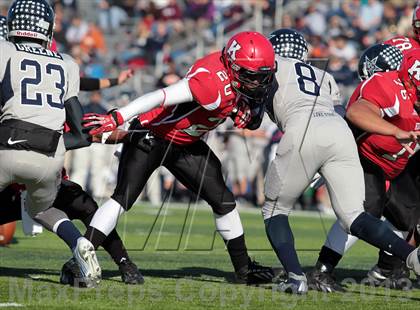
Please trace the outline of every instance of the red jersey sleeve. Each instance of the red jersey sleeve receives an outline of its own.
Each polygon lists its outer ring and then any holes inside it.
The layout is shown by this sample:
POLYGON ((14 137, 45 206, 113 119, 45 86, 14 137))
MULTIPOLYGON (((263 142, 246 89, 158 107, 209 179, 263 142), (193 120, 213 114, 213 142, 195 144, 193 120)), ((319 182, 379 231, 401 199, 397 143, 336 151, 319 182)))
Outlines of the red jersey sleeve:
POLYGON ((360 97, 379 107, 383 113, 389 117, 392 117, 399 114, 399 100, 397 96, 392 93, 393 87, 388 80, 382 78, 382 74, 374 74, 372 77, 364 82, 360 89, 360 97))
POLYGON ((197 68, 193 68, 190 72, 186 77, 188 81, 191 92, 193 97, 196 102, 207 110, 211 111, 216 109, 220 106, 222 98, 221 99, 221 94, 217 80, 214 79, 214 75, 208 70, 202 67, 197 68))

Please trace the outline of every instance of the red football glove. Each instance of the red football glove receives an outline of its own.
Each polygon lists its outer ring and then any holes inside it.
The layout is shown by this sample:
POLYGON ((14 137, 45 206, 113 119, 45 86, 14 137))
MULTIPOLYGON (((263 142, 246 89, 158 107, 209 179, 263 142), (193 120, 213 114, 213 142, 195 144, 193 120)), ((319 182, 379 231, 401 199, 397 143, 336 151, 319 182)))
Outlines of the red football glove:
POLYGON ((252 116, 250 107, 248 105, 244 104, 239 107, 234 108, 232 112, 233 114, 234 127, 241 129, 245 128, 250 121, 252 116))
POLYGON ((114 130, 125 122, 122 116, 118 111, 114 110, 105 115, 98 114, 94 113, 88 113, 84 115, 83 120, 83 127, 97 127, 89 131, 90 136, 97 135, 105 132, 109 132, 114 130))

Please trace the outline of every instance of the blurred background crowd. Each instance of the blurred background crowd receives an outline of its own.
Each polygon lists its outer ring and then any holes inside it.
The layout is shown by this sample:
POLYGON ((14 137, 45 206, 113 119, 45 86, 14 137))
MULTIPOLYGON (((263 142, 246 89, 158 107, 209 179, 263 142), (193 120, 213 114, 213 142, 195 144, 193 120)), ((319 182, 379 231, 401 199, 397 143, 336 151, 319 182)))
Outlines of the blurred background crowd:
MULTIPOLYGON (((216 50, 221 49, 229 36, 241 30, 256 30, 268 35, 272 31, 282 27, 293 28, 303 33, 310 45, 310 57, 328 59, 325 63, 326 68, 335 78, 341 90, 344 105, 358 82, 357 71, 358 58, 363 50, 374 43, 381 42, 395 35, 411 35, 411 24, 413 8, 417 4, 415 0, 173 0, 50 0, 56 11, 55 39, 59 51, 71 54, 80 66, 82 75, 96 78, 117 77, 119 72, 128 68, 135 70, 135 76, 123 85, 99 92, 81 93, 81 98, 87 111, 104 112, 114 107, 122 106, 148 91, 169 85, 179 80, 196 59, 216 50)), ((275 125, 266 119, 260 129, 254 132, 233 130, 229 121, 206 137, 209 144, 222 161, 229 185, 241 204, 257 206, 263 202, 263 179, 268 163, 281 136, 275 125)), ((96 145, 86 149, 70 152, 66 165, 72 179, 87 189, 98 199, 109 196, 114 186, 118 160, 113 154, 118 151, 118 146, 96 145)), ((165 199, 175 202, 195 202, 195 198, 176 181, 168 171, 162 169, 152 177, 142 198, 158 205, 165 199)), ((329 212, 325 187, 315 192, 309 189, 301 198, 296 208, 329 212)), ((5 15, 11 0, 0 0, 0 14, 5 15)))

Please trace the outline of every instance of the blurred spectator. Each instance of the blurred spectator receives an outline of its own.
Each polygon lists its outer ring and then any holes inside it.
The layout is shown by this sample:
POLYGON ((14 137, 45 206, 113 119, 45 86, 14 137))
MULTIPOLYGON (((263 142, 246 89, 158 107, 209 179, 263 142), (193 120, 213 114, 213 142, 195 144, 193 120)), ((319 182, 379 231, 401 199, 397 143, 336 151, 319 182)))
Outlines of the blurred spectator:
POLYGON ((348 38, 344 35, 339 35, 331 40, 330 43, 330 52, 332 56, 334 56, 345 59, 347 61, 351 60, 357 56, 357 52, 356 49, 353 44, 349 42, 348 38))
POLYGON ((89 31, 89 27, 88 23, 81 18, 80 15, 75 15, 72 20, 71 24, 67 30, 66 35, 66 39, 69 44, 73 45, 80 44, 83 39, 89 31))
POLYGON ((194 22, 189 24, 190 30, 194 29, 197 31, 209 28, 214 19, 215 12, 215 8, 213 0, 186 0, 185 17, 189 20, 194 22))
MULTIPOLYGON (((111 146, 96 143, 88 147, 72 151, 73 155, 71 177, 73 181, 81 185, 85 190, 89 189, 90 193, 97 199, 105 197, 105 188, 108 170, 114 157, 112 151, 113 147, 111 146)), ((93 113, 104 114, 108 111, 102 106, 102 97, 100 92, 93 92, 90 96, 90 102, 84 108, 84 113, 93 113)))
POLYGON ((344 20, 338 15, 332 15, 328 23, 328 27, 325 34, 329 38, 337 37, 341 34, 345 33, 346 29, 346 24, 344 20))
POLYGON ((413 6, 408 4, 406 4, 403 8, 401 13, 400 18, 397 24, 397 34, 401 35, 405 35, 406 34, 411 33, 412 20, 413 12, 413 6))
POLYGON ((362 4, 360 12, 360 19, 359 23, 361 30, 371 32, 373 32, 377 30, 381 24, 383 11, 384 10, 383 5, 380 1, 376 0, 368 0, 366 4, 362 4))
POLYGON ((184 26, 182 21, 183 15, 182 9, 179 5, 176 0, 169 0, 163 7, 159 8, 158 13, 158 19, 167 22, 168 24, 172 29, 175 33, 182 33, 184 30, 184 26))
POLYGON ((99 10, 99 24, 102 29, 107 32, 114 31, 120 27, 121 23, 127 19, 128 15, 126 11, 121 7, 120 1, 114 0, 96 0, 99 10))
POLYGON ((55 10, 58 3, 59 4, 64 7, 66 8, 70 8, 75 11, 77 11, 78 7, 78 1, 76 0, 53 0, 52 3, 55 10))
POLYGON ((345 61, 337 57, 334 56, 330 58, 328 73, 329 71, 334 77, 337 83, 346 86, 352 85, 354 82, 354 75, 345 61))
POLYGON ((83 51, 88 54, 91 55, 98 53, 103 55, 106 51, 106 45, 104 36, 100 28, 98 28, 95 24, 91 23, 90 23, 87 31, 80 43, 80 45, 83 51))
POLYGON ((67 40, 66 36, 68 25, 65 21, 63 11, 61 6, 57 5, 55 8, 55 23, 54 38, 56 42, 58 51, 67 51, 70 47, 67 40))
POLYGON ((326 29, 326 24, 325 17, 322 13, 318 11, 314 5, 310 5, 308 8, 304 18, 305 19, 305 23, 308 27, 310 30, 311 34, 320 35, 326 34, 325 33, 326 29))
POLYGON ((322 41, 322 37, 320 36, 311 36, 308 41, 310 44, 309 48, 309 52, 310 58, 327 58, 329 55, 329 49, 327 45, 322 41))
POLYGON ((166 87, 175 83, 181 79, 181 76, 177 70, 175 62, 171 59, 169 59, 166 65, 166 69, 163 75, 158 79, 156 84, 156 88, 162 88, 166 87))

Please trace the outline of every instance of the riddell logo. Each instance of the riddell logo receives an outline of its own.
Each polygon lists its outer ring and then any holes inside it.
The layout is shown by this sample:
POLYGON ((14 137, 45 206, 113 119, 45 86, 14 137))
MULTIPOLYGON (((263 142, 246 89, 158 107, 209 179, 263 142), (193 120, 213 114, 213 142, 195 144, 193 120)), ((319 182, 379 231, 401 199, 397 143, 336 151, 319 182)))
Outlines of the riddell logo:
POLYGON ((37 38, 38 35, 36 33, 25 31, 18 31, 16 32, 17 36, 23 36, 37 38))

